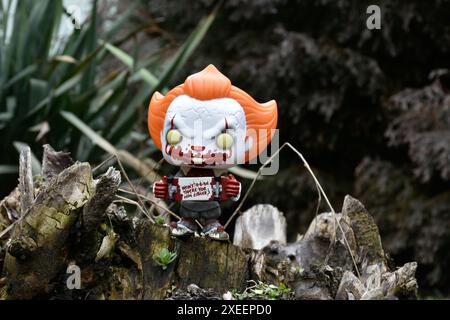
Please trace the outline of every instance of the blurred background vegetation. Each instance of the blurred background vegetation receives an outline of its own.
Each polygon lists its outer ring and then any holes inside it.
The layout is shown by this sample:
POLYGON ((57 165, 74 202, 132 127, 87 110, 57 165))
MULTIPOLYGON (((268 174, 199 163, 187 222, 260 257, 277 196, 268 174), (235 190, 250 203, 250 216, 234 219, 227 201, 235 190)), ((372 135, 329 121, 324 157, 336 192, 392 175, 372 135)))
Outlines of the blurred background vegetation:
MULTIPOLYGON (((181 1, 169 0, 134 1, 112 0, 95 1, 21 0, 0 0, 0 194, 5 195, 16 186, 18 150, 29 144, 35 156, 34 170, 37 174, 43 144, 48 143, 58 150, 70 151, 75 159, 99 163, 111 153, 123 150, 127 151, 126 164, 134 170, 134 179, 143 179, 139 165, 152 165, 161 159, 160 152, 153 146, 146 129, 146 110, 151 94, 156 90, 164 91, 211 63, 259 101, 277 99, 279 106, 280 142, 289 141, 304 154, 319 177, 336 208, 341 206, 344 194, 350 193, 359 198, 374 216, 379 225, 385 249, 398 265, 413 260, 419 263, 418 275, 422 296, 450 296, 450 207, 450 2, 443 0, 426 1, 276 0, 181 1), (381 30, 368 30, 366 9, 369 4, 379 4, 382 15, 381 30), (78 16, 72 12, 79 8, 78 16)), ((272 203, 287 215, 290 241, 303 232, 315 213, 316 195, 314 184, 294 154, 282 152, 279 174, 257 183, 245 208, 257 203, 272 203)), ((162 164, 160 174, 173 172, 175 168, 162 164)), ((225 209, 224 220, 233 207, 225 209)))

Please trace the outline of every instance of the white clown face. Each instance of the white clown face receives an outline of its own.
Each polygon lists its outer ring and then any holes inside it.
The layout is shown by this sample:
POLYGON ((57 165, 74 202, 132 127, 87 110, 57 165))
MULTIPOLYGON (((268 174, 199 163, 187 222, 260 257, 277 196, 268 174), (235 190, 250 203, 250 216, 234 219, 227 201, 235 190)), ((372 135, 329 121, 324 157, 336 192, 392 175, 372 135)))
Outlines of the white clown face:
POLYGON ((246 139, 246 120, 245 113, 242 107, 236 100, 229 98, 223 98, 201 101, 186 95, 180 95, 172 101, 165 116, 164 127, 161 133, 162 149, 164 158, 170 163, 177 166, 184 166, 208 168, 228 168, 240 163, 244 163, 245 157, 245 152, 251 148, 251 139, 246 139))

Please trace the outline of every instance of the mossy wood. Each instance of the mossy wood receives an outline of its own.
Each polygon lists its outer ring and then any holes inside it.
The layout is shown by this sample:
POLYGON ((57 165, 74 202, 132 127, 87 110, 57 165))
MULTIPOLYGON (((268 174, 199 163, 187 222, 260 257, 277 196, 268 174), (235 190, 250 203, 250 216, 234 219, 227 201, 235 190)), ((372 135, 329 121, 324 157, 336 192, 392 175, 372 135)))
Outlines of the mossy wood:
POLYGON ((137 228, 137 241, 142 262, 143 274, 143 299, 160 299, 166 297, 172 286, 182 289, 193 283, 205 288, 212 288, 218 291, 224 291, 234 289, 243 290, 250 278, 250 255, 241 248, 226 242, 219 242, 201 238, 177 239, 171 237, 168 227, 156 225, 148 221, 143 221, 137 228), (154 257, 165 247, 177 254, 176 260, 167 266, 166 271, 156 262, 154 257))

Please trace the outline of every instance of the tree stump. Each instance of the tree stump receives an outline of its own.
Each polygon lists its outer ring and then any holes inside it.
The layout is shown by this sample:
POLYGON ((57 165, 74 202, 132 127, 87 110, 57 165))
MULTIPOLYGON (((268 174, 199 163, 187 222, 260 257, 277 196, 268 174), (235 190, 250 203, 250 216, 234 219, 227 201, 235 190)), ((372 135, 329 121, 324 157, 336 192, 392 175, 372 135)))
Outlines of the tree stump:
POLYGON ((243 213, 237 218, 234 231, 233 245, 260 250, 266 246, 272 241, 277 241, 282 244, 286 244, 286 220, 282 212, 271 205, 255 205, 243 213))
POLYGON ((192 237, 184 240, 171 237, 168 227, 156 225, 148 221, 143 221, 137 226, 136 237, 142 262, 143 284, 143 299, 161 299, 166 297, 169 290, 174 286, 181 289, 187 288, 191 284, 195 284, 202 288, 211 288, 222 292, 233 289, 242 290, 246 287, 247 282, 250 278, 250 271, 249 267, 250 255, 241 248, 226 242, 220 242, 202 238, 192 237), (164 247, 178 254, 176 260, 168 266, 165 270, 155 261, 154 257, 164 247))
POLYGON ((33 297, 38 293, 49 289, 47 286, 63 266, 66 255, 66 243, 70 229, 76 220, 77 209, 82 207, 88 200, 92 191, 92 178, 89 165, 85 163, 80 163, 65 170, 58 176, 45 188, 41 190, 33 204, 28 210, 26 215, 16 225, 7 247, 7 251, 4 264, 4 273, 8 280, 7 285, 8 289, 3 297, 13 299, 17 298, 28 299, 33 297))
POLYGON ((306 233, 293 243, 284 243, 285 227, 284 219, 275 207, 259 206, 249 210, 240 221, 238 244, 247 248, 199 237, 180 239, 171 237, 168 227, 154 223, 144 215, 131 218, 117 201, 132 200, 116 196, 121 179, 119 172, 111 167, 104 174, 94 177, 89 163, 75 163, 65 154, 45 146, 42 175, 30 181, 29 156, 24 152, 19 186, 0 203, 0 299, 26 299, 37 298, 70 299, 116 299, 217 298, 234 296, 229 291, 243 292, 249 285, 248 280, 275 285, 286 285, 291 290, 287 298, 306 299, 415 299, 417 294, 416 263, 408 263, 397 269, 387 265, 378 229, 371 215, 357 199, 346 195, 341 213, 322 213, 313 220, 306 233), (71 288, 67 283, 69 266, 77 266, 81 272, 80 288, 71 288), (252 231, 252 218, 263 216, 260 230, 252 231), (160 257, 163 251, 168 259, 163 263, 160 257), (28 196, 20 198, 25 191, 28 196))

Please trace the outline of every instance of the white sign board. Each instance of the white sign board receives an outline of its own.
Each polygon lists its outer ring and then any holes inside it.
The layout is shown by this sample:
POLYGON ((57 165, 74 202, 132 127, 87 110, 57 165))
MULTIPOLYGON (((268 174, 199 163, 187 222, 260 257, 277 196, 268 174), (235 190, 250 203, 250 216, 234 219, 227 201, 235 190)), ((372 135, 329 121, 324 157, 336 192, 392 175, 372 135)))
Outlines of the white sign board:
POLYGON ((178 180, 179 189, 183 200, 210 200, 213 194, 212 181, 213 177, 179 177, 178 180))

